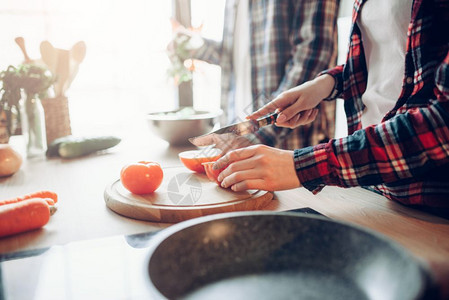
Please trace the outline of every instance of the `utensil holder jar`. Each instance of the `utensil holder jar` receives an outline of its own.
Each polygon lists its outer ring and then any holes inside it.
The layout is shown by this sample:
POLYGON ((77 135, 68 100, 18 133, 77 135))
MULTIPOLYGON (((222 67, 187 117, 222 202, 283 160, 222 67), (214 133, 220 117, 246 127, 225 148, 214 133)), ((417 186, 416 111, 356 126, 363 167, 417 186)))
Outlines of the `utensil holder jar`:
POLYGON ((69 135, 71 135, 71 127, 69 109, 68 102, 68 98, 64 96, 57 96, 59 97, 42 99, 42 105, 44 109, 45 114, 46 134, 46 139, 48 145, 57 138, 69 135))

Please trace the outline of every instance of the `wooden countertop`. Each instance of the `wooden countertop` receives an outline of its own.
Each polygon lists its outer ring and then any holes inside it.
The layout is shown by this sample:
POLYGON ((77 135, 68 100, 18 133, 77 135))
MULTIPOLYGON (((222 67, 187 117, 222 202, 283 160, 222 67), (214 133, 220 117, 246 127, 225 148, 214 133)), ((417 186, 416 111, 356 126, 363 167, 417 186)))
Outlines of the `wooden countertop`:
MULTIPOLYGON (((0 239, 0 254, 43 248, 55 245, 63 245, 70 242, 100 238, 117 235, 126 235, 157 230, 171 225, 135 220, 118 215, 107 208, 103 196, 104 190, 107 185, 118 178, 120 170, 126 163, 142 160, 156 161, 167 167, 181 165, 177 157, 178 152, 192 148, 172 148, 165 142, 153 136, 145 139, 140 136, 130 136, 123 139, 119 145, 102 153, 71 160, 56 158, 48 159, 44 157, 25 159, 19 172, 10 177, 0 179, 0 198, 5 199, 44 189, 55 191, 59 194, 58 210, 43 229, 0 239)), ((279 192, 275 192, 275 200, 265 209, 279 211, 305 207, 309 207, 332 219, 350 223, 374 230, 391 238, 409 250, 419 259, 429 264, 440 282, 449 288, 449 220, 415 210, 393 202, 379 195, 361 188, 344 189, 336 187, 327 187, 315 196, 303 188, 279 192)), ((23 155, 23 144, 18 136, 10 144, 23 155)))

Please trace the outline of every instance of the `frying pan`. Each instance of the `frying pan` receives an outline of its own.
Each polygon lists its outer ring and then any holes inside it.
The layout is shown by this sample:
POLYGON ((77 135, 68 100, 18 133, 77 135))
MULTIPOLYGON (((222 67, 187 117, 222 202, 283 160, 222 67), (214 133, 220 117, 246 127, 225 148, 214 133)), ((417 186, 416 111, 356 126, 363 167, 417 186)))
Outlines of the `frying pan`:
POLYGON ((383 299, 435 299, 435 286, 427 268, 401 246, 377 233, 352 225, 317 216, 296 213, 258 212, 238 212, 212 215, 181 222, 165 229, 153 238, 145 267, 146 276, 151 294, 158 299, 325 299, 383 299))

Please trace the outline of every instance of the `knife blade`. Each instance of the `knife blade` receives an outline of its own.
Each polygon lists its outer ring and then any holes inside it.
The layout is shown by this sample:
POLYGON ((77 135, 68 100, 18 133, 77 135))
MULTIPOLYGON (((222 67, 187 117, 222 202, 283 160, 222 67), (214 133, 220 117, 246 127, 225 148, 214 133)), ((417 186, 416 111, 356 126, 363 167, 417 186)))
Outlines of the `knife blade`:
POLYGON ((241 136, 246 134, 253 133, 260 129, 261 127, 269 125, 274 124, 277 118, 278 114, 277 112, 260 118, 256 120, 250 120, 233 124, 200 136, 192 137, 188 139, 192 144, 199 147, 204 146, 210 145, 216 143, 217 139, 228 139, 233 137, 231 136, 241 136))

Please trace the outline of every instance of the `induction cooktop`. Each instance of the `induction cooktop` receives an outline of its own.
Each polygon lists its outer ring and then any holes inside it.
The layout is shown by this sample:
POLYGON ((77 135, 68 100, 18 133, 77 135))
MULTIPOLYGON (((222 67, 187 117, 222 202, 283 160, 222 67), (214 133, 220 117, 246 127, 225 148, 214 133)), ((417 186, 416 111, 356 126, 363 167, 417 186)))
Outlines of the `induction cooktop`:
MULTIPOLYGON (((0 299, 101 299, 148 299, 150 293, 147 289, 146 262, 151 240, 159 231, 153 231, 132 235, 118 236, 85 241, 79 241, 60 246, 54 246, 47 248, 4 254, 0 254, 0 299)), ((308 208, 302 208, 290 211, 307 214, 322 215, 315 210, 308 208)))

